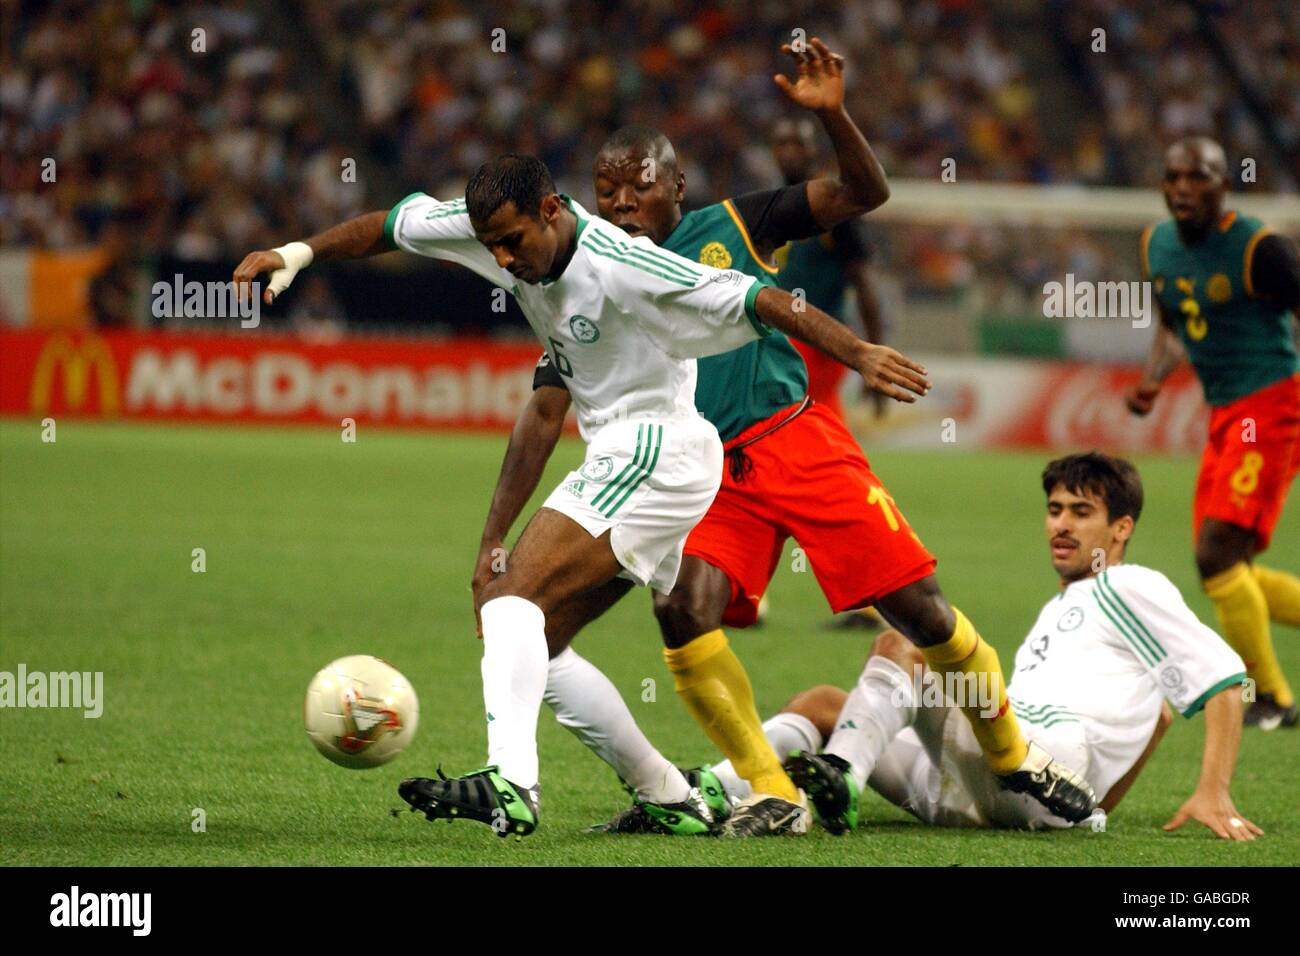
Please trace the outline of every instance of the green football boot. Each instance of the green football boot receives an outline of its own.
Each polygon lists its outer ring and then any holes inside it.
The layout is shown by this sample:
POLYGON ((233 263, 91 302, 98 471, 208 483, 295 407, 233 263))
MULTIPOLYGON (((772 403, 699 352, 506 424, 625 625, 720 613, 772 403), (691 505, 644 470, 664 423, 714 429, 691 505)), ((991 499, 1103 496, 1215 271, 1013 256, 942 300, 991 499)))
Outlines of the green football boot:
POLYGON ((402 781, 398 788, 399 795, 416 811, 423 812, 428 820, 464 818, 487 824, 502 838, 513 834, 520 838, 535 831, 539 821, 538 811, 539 795, 537 789, 529 790, 511 783, 499 774, 497 767, 491 766, 459 777, 448 778, 437 768, 439 779, 423 778, 409 778, 402 781))
POLYGON ((859 820, 859 788, 850 771, 849 763, 834 754, 812 754, 798 750, 787 760, 785 767, 794 783, 808 794, 818 818, 824 828, 834 835, 841 835, 855 828, 859 820))

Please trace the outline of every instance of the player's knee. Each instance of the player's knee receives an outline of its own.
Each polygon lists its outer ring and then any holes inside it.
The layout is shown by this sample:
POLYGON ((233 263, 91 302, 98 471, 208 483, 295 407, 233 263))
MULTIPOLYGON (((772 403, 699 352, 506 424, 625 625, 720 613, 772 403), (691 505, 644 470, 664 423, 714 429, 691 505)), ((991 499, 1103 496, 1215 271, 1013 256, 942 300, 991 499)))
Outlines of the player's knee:
POLYGON ((847 697, 847 692, 840 688, 832 685, 818 685, 796 695, 783 709, 782 713, 793 713, 802 716, 814 724, 824 739, 828 739, 833 732, 837 719, 847 697))
POLYGON ((1198 536, 1195 552, 1195 559, 1200 577, 1204 580, 1215 576, 1239 563, 1251 559, 1251 550, 1249 540, 1234 529, 1222 529, 1206 525, 1198 536))
POLYGON ((909 672, 913 665, 924 662, 923 656, 908 638, 896 629, 889 628, 878 635, 872 645, 871 656, 881 656, 893 662, 909 672))
POLYGON ((897 590, 879 601, 876 606, 889 623, 918 646, 927 647, 944 643, 952 637, 956 624, 955 614, 932 575, 897 590))
POLYGON ((679 588, 667 595, 656 595, 654 610, 665 646, 672 648, 681 647, 697 637, 721 626, 721 613, 712 606, 706 595, 679 588))

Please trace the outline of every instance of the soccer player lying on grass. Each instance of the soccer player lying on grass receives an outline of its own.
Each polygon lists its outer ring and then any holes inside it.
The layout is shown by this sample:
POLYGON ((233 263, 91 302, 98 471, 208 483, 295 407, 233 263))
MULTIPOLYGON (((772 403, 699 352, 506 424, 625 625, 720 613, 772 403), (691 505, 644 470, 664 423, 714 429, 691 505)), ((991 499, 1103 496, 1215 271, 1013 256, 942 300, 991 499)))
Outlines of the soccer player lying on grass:
MULTIPOLYGON (((1250 841, 1264 832, 1235 809, 1229 790, 1241 733, 1243 661, 1189 610, 1175 586, 1161 572, 1122 561, 1142 507, 1142 488, 1137 471, 1129 462, 1092 452, 1052 461, 1042 475, 1047 502, 1045 525, 1053 567, 1061 580, 1061 592, 1049 599, 1018 650, 1008 693, 1030 736, 1083 772, 1108 813, 1120 802, 1173 718, 1166 701, 1188 718, 1204 709, 1207 724, 1201 775, 1195 791, 1163 829, 1171 831, 1194 818, 1225 839, 1250 841)), ((792 776, 808 792, 821 823, 833 833, 843 833, 857 824, 859 794, 866 785, 930 825, 1042 829, 1069 825, 1026 798, 1000 788, 983 763, 977 743, 952 706, 926 699, 923 657, 892 629, 879 636, 864 671, 850 693, 827 685, 801 693, 764 728, 783 752, 797 751, 786 764, 792 776)), ((742 799, 748 787, 725 763, 712 770, 730 796, 742 799)))
POLYGON ((457 779, 406 779, 399 794, 431 818, 457 816, 493 825, 499 835, 531 833, 538 823, 536 723, 548 676, 547 616, 566 602, 621 575, 666 593, 675 582, 686 536, 712 502, 722 478, 723 452, 717 431, 695 408, 696 357, 728 351, 780 329, 805 339, 858 370, 869 386, 909 402, 929 389, 922 368, 891 349, 862 342, 835 319, 743 274, 696 263, 627 234, 556 191, 547 167, 534 157, 507 155, 482 165, 470 180, 463 200, 442 202, 417 192, 389 210, 362 215, 305 241, 248 255, 233 276, 240 290, 262 273, 272 273, 264 298, 268 304, 314 258, 360 258, 396 249, 457 262, 512 293, 534 332, 564 367, 587 451, 585 462, 562 482, 528 523, 503 574, 487 584, 480 596, 484 652, 482 668, 490 766, 457 779), (571 491, 574 482, 592 490, 579 496, 571 491))
MULTIPOLYGON (((709 736, 756 792, 726 820, 723 833, 738 836, 799 832, 807 827, 806 803, 764 737, 749 680, 722 627, 749 627, 789 536, 805 550, 826 599, 835 611, 872 605, 917 646, 936 670, 977 676, 999 696, 1004 681, 997 653, 944 595, 934 573, 936 561, 913 531, 840 418, 809 398, 806 365, 786 337, 774 334, 733 351, 701 359, 694 403, 722 437, 729 464, 716 499, 686 541, 680 575, 671 591, 656 593, 654 608, 678 695, 709 736)), ((728 266, 768 284, 775 281, 771 252, 788 241, 817 235, 881 204, 889 195, 882 168, 844 109, 841 61, 815 38, 799 60, 798 82, 782 85, 793 101, 818 114, 835 148, 840 174, 744 195, 682 214, 686 182, 671 144, 663 134, 640 126, 615 131, 594 159, 593 184, 600 214, 631 236, 644 237, 689 259, 728 266)), ((625 595, 631 583, 616 579, 557 608, 546 620, 551 659, 545 698, 561 721, 612 767, 633 790, 643 825, 672 819, 675 833, 707 832, 713 822, 686 775, 660 756, 643 736, 608 678, 567 646, 577 633, 625 595)), ((492 581, 506 536, 534 489, 561 433, 571 382, 557 354, 538 363, 533 397, 515 425, 484 529, 473 583, 475 596, 492 581)), ((1031 793, 1063 815, 1083 820, 1095 801, 1082 779, 1040 747, 1029 746, 1010 707, 966 709, 990 767, 1008 788, 1031 793)), ((581 479, 566 487, 575 496, 594 493, 581 479)), ((618 827, 637 826, 636 820, 620 814, 618 827)))

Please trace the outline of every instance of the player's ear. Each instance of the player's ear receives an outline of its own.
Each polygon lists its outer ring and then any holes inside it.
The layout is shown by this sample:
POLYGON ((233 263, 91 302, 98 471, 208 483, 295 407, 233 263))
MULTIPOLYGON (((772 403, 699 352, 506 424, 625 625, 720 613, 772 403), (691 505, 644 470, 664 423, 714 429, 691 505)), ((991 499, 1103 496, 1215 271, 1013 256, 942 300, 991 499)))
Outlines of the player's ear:
POLYGON ((563 201, 558 193, 552 193, 543 198, 540 208, 540 217, 544 225, 549 225, 553 223, 558 216, 563 206, 563 201))
POLYGON ((1135 523, 1131 515, 1125 515, 1112 524, 1113 533, 1116 539, 1122 543, 1127 544, 1133 533, 1135 527, 1135 523))
POLYGON ((686 179, 684 173, 679 171, 675 179, 674 186, 674 194, 676 203, 680 203, 684 200, 686 189, 686 179))

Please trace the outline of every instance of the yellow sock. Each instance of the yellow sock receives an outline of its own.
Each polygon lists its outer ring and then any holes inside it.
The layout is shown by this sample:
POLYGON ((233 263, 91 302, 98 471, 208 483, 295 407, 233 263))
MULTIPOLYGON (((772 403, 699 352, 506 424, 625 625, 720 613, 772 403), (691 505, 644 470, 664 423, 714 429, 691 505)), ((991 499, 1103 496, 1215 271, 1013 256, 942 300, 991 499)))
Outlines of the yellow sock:
POLYGON ((1269 628, 1269 606, 1260 583, 1246 562, 1240 562, 1203 582, 1203 589, 1214 603, 1223 637, 1241 656, 1245 662, 1248 674, 1255 682, 1257 694, 1273 694, 1279 706, 1288 707, 1294 702, 1294 696, 1283 674, 1272 644, 1269 628))
POLYGON ((978 675, 976 687, 990 689, 998 704, 997 715, 991 718, 982 716, 977 694, 969 695, 963 710, 982 749, 987 763, 994 773, 1005 774, 1012 772, 1023 762, 1028 748, 1005 692, 1005 683, 997 652, 980 637, 969 620, 955 607, 956 624, 953 634, 946 643, 920 649, 931 669, 940 674, 978 675))
POLYGON ((1291 574, 1255 564, 1253 568, 1255 578, 1264 594, 1271 620, 1300 628, 1300 579, 1291 574))
POLYGON ((724 631, 717 629, 696 638, 681 648, 664 650, 665 661, 675 680, 676 691, 709 738, 732 763, 738 775, 749 781, 755 792, 774 795, 798 803, 799 794, 764 734, 754 703, 751 683, 742 664, 730 648, 724 631))

